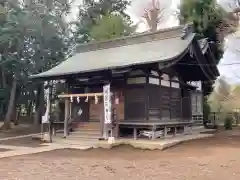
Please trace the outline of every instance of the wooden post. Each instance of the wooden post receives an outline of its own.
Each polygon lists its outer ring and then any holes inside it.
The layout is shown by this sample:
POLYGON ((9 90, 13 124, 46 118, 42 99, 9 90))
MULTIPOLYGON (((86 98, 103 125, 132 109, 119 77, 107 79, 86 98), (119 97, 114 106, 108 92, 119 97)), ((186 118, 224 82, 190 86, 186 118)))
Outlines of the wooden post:
POLYGON ((64 127, 64 137, 65 139, 68 135, 68 124, 69 114, 70 106, 69 108, 70 104, 70 103, 69 99, 66 98, 65 101, 65 112, 64 127))
POLYGON ((187 135, 187 126, 186 125, 182 126, 184 127, 183 131, 184 129, 183 135, 187 135))
POLYGON ((105 124, 105 119, 104 108, 104 104, 103 102, 102 111, 100 118, 101 128, 100 126, 101 130, 100 128, 102 138, 106 140, 107 139, 108 139, 107 124, 105 124))
POLYGON ((134 140, 137 140, 137 128, 135 126, 133 129, 133 136, 134 140))
POLYGON ((216 119, 216 112, 213 112, 213 125, 215 125, 216 119))
POLYGON ((59 99, 57 100, 56 101, 56 121, 58 121, 59 123, 60 119, 60 111, 61 113, 60 107, 60 103, 59 99))
MULTIPOLYGON (((109 87, 103 87, 103 91, 107 90, 106 91, 105 93, 104 91, 103 96, 103 112, 104 116, 103 121, 104 127, 103 125, 104 129, 103 132, 103 136, 105 140, 109 138, 109 130, 111 130, 112 131, 112 120, 110 119, 111 121, 111 122, 105 122, 106 120, 105 118, 109 115, 104 114, 107 112, 105 112, 105 108, 108 108, 108 111, 111 111, 112 106, 111 103, 111 96, 110 81, 109 83, 109 87), (109 107, 105 107, 106 103, 108 105, 106 106, 110 106, 109 107), (107 95, 105 99, 105 94, 106 93, 107 93, 106 96, 107 95), (110 89, 105 89, 105 88, 109 88, 110 89), (108 101, 110 102, 106 102, 106 100, 108 101)), ((112 116, 108 117, 108 118, 112 118, 112 116)))
POLYGON ((117 108, 115 107, 113 108, 112 109, 112 126, 113 136, 117 139, 119 136, 119 125, 118 122, 119 124, 118 120, 119 121, 118 117, 117 108))
POLYGON ((152 130, 152 140, 155 140, 156 138, 156 125, 153 125, 152 130))
POLYGON ((41 140, 43 140, 44 136, 44 130, 43 123, 41 123, 41 140))
POLYGON ((106 141, 107 140, 109 136, 108 132, 109 134, 108 130, 108 126, 107 123, 106 125, 104 121, 103 128, 103 137, 106 141))
POLYGON ((53 102, 52 97, 52 95, 53 91, 52 93, 53 87, 53 82, 52 80, 50 84, 51 84, 49 95, 50 97, 49 96, 50 101, 49 99, 50 104, 49 113, 49 130, 50 142, 52 143, 53 128, 53 124, 52 120, 53 122, 52 111, 52 100, 53 102))
POLYGON ((239 110, 238 108, 236 115, 237 113, 236 117, 237 115, 236 120, 236 124, 238 127, 239 121, 239 110))
POLYGON ((164 126, 164 138, 166 138, 167 134, 167 128, 168 127, 164 126))
POLYGON ((115 138, 118 139, 119 137, 119 119, 117 115, 116 119, 117 117, 116 121, 115 134, 115 138))
POLYGON ((190 134, 194 133, 193 132, 193 125, 191 123, 190 128, 190 134))
POLYGON ((104 109, 103 107, 101 112, 100 119, 100 134, 103 139, 104 137, 104 109))
POLYGON ((174 130, 174 136, 178 135, 177 134, 177 127, 175 125, 174 130))

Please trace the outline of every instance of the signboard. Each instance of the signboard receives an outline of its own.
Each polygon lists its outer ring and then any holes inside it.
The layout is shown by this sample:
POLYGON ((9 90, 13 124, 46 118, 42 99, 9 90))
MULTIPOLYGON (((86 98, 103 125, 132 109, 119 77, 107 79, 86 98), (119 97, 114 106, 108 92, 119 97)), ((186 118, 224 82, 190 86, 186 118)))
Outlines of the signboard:
POLYGON ((111 122, 111 97, 110 88, 110 84, 103 86, 103 90, 104 104, 104 123, 106 124, 110 124, 111 122))
POLYGON ((46 102, 47 103, 46 108, 46 110, 44 116, 42 116, 42 124, 49 123, 49 118, 50 104, 50 89, 49 88, 45 90, 44 90, 46 102))

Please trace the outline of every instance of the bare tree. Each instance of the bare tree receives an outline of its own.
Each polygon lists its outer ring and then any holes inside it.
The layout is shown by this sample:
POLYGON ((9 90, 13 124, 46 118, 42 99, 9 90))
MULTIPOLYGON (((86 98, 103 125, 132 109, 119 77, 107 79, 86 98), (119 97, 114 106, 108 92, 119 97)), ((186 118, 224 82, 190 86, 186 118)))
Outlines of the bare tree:
MULTIPOLYGON (((222 14, 223 12, 223 18, 217 27, 216 32, 217 30, 217 35, 219 43, 220 42, 226 42, 224 43, 220 43, 225 46, 225 48, 233 52, 233 53, 237 53, 239 52, 239 48, 238 50, 236 42, 238 36, 239 30, 239 20, 240 4, 240 0, 232 0, 230 1, 224 3, 226 4, 220 4, 222 9, 223 9, 222 14)), ((222 49, 224 49, 223 46, 222 49)))
POLYGON ((229 84, 227 82, 224 77, 219 77, 221 78, 217 79, 214 85, 214 89, 210 96, 209 95, 208 102, 210 106, 212 111, 219 112, 219 114, 222 110, 224 102, 228 100, 231 88, 229 84))
POLYGON ((214 89, 210 96, 209 95, 208 101, 210 105, 212 110, 216 112, 222 113, 223 112, 231 112, 235 109, 240 107, 239 98, 240 100, 240 87, 239 85, 233 86, 235 85, 230 85, 227 81, 225 77, 221 77, 215 81, 214 89))
POLYGON ((233 9, 232 13, 237 14, 240 12, 240 0, 235 0, 236 7, 233 9))
POLYGON ((157 30, 159 23, 162 21, 163 17, 165 8, 161 7, 159 0, 151 0, 151 1, 148 6, 149 7, 144 8, 144 11, 142 17, 145 19, 147 26, 148 24, 149 30, 153 32, 157 30))

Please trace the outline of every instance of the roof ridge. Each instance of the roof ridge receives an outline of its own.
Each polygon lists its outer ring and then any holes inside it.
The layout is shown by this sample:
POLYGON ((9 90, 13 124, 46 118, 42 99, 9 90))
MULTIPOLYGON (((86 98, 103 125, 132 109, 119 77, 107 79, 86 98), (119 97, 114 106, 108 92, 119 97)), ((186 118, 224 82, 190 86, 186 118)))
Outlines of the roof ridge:
POLYGON ((92 42, 84 44, 81 44, 76 47, 76 53, 91 51, 95 51, 96 50, 112 48, 116 47, 123 46, 140 43, 163 39, 173 38, 177 36, 181 36, 184 40, 189 33, 193 33, 191 27, 192 27, 191 23, 186 25, 182 25, 174 27, 162 29, 155 32, 148 32, 140 33, 135 35, 118 38, 104 41, 92 42))

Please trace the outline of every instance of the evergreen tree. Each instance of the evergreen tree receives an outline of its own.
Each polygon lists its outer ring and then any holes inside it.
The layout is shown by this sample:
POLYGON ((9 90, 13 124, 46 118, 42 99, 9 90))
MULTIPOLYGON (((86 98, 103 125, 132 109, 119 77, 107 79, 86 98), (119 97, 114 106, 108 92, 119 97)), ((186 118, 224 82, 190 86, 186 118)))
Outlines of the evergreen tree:
POLYGON ((93 0, 86 0, 84 4, 83 5, 79 7, 79 13, 77 22, 75 23, 76 27, 76 30, 74 34, 76 42, 77 43, 83 43, 88 42, 92 40, 91 33, 93 27, 98 24, 100 19, 104 16, 115 14, 120 15, 124 20, 122 21, 127 22, 129 23, 127 24, 131 24, 130 18, 125 12, 126 9, 129 4, 129 0, 103 0, 99 1, 93 0))
POLYGON ((38 2, 31 0, 27 0, 22 4, 19 0, 18 4, 8 1, 7 6, 5 2, 6 17, 0 28, 0 41, 2 58, 1 65, 4 65, 6 73, 11 76, 11 86, 10 99, 9 97, 7 112, 5 116, 4 128, 10 128, 10 123, 15 108, 16 100, 16 91, 23 91, 28 83, 28 76, 37 73, 44 71, 54 66, 64 59, 68 45, 67 28, 64 22, 63 17, 64 12, 67 11, 68 5, 53 0, 51 1, 44 1, 38 2))
POLYGON ((195 0, 181 0, 180 9, 179 19, 181 24, 184 24, 189 22, 193 23, 194 29, 197 34, 198 38, 208 38, 209 41, 212 41, 216 43, 218 48, 218 52, 216 54, 216 58, 218 63, 222 56, 223 50, 224 37, 228 34, 235 31, 237 26, 238 26, 238 21, 236 17, 231 13, 229 13, 225 12, 223 8, 219 5, 218 4, 216 0, 203 0, 199 1, 195 0))
POLYGON ((128 22, 125 22, 123 18, 119 15, 106 15, 104 16, 96 22, 96 26, 95 24, 91 29, 90 33, 89 33, 92 39, 95 40, 99 41, 104 40, 116 38, 124 36, 131 35, 134 31, 135 33, 135 27, 131 27, 128 22))

